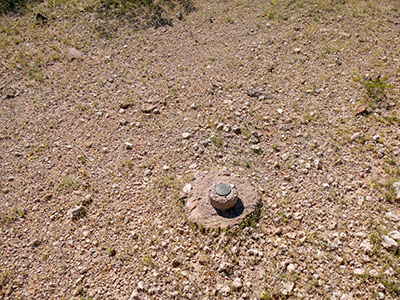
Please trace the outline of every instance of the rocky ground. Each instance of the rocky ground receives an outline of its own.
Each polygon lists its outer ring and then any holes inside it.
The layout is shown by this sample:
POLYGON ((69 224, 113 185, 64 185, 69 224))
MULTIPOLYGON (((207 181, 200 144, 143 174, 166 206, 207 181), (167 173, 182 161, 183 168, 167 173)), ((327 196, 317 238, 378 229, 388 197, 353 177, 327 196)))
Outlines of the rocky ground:
POLYGON ((27 6, 24 13, 0 15, 0 226, 0 299, 378 299, 398 299, 400 292, 399 244, 400 233, 400 2, 396 0, 370 1, 286 0, 194 1, 195 10, 176 14, 166 26, 140 27, 122 17, 105 17, 92 8, 89 1, 48 1, 27 6), (204 172, 221 169, 248 178, 260 194, 263 205, 261 214, 239 227, 228 230, 203 230, 187 221, 180 197, 183 187, 204 172), (37 19, 36 12, 41 12, 48 20, 37 19))

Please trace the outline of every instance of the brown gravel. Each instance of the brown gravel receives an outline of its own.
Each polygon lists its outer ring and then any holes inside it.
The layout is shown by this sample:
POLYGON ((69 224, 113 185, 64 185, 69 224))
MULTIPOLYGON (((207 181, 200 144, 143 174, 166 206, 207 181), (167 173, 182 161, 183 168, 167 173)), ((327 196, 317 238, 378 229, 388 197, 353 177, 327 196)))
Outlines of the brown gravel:
POLYGON ((400 20, 400 2, 396 0, 368 1, 288 0, 260 1, 195 1, 196 11, 173 20, 173 26, 137 30, 121 19, 103 19, 85 7, 88 1, 67 2, 47 1, 34 4, 25 15, 0 15, 0 254, 0 299, 385 299, 398 299, 400 295, 399 251, 392 242, 400 229, 400 210, 394 183, 400 182, 400 20), (230 231, 202 231, 188 222, 179 201, 182 188, 194 179, 197 173, 224 167, 249 180, 262 195, 263 209, 260 221, 242 229, 230 231), (38 25, 35 20, 37 10, 50 18, 46 24, 38 25), (69 48, 75 48, 82 56, 78 59, 70 60, 69 48), (365 105, 370 112, 354 115, 360 105, 365 105), (74 218, 67 212, 79 207, 82 211, 74 218))

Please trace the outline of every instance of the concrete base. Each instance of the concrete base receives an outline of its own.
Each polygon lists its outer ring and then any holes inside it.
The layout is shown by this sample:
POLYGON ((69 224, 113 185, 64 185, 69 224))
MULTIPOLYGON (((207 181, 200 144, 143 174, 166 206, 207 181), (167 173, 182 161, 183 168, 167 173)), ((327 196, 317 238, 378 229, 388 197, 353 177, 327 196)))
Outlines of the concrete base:
POLYGON ((251 214, 256 211, 257 208, 261 207, 261 202, 259 194, 253 186, 246 180, 244 180, 237 176, 227 175, 220 172, 212 172, 199 177, 194 181, 192 183, 192 189, 185 200, 185 211, 188 217, 189 221, 205 228, 230 228, 241 223, 251 214), (238 200, 235 206, 225 211, 221 211, 215 208, 210 204, 209 197, 209 193, 210 187, 214 186, 216 182, 230 182, 234 184, 238 191, 238 200))

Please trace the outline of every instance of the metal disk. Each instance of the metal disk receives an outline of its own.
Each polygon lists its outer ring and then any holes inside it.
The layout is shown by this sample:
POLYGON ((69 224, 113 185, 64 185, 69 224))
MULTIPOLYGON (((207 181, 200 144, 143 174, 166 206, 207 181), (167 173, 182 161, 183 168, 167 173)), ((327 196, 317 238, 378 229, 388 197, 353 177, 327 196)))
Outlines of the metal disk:
POLYGON ((223 183, 220 183, 215 186, 215 192, 220 196, 226 196, 230 194, 231 192, 231 187, 227 184, 223 183))

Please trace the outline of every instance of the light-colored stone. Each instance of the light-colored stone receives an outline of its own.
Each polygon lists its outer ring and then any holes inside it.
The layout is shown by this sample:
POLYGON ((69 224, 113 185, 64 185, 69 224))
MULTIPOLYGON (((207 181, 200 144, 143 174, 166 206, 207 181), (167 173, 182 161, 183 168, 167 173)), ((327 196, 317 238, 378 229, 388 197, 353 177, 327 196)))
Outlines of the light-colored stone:
POLYGON ((253 151, 256 152, 260 152, 261 150, 260 146, 257 144, 253 145, 249 148, 253 151))
POLYGON ((137 284, 137 287, 139 291, 143 291, 144 289, 144 283, 141 281, 140 280, 137 284))
POLYGON ((281 293, 285 296, 289 295, 293 290, 294 288, 294 283, 292 282, 287 282, 289 283, 285 283, 281 291, 281 293))
POLYGON ((70 60, 78 59, 82 58, 82 52, 76 49, 77 48, 70 47, 72 48, 68 48, 68 56, 70 60))
POLYGON ((377 271, 373 269, 374 270, 370 270, 369 273, 370 276, 375 278, 379 277, 379 272, 377 272, 377 271))
POLYGON ((287 268, 287 271, 290 273, 294 272, 296 270, 296 266, 293 264, 289 264, 287 268))
POLYGON ((125 145, 126 149, 131 150, 133 148, 133 144, 129 142, 125 142, 125 145))
POLYGON ((148 114, 155 111, 157 108, 157 106, 153 104, 147 103, 146 103, 142 105, 141 110, 144 113, 148 114))
POLYGON ((365 274, 365 270, 361 268, 357 268, 355 269, 354 269, 353 273, 355 274, 353 275, 360 276, 361 276, 365 274))
POLYGON ((394 222, 398 222, 400 221, 400 217, 396 214, 392 212, 387 212, 385 215, 386 218, 394 222))
POLYGON ((396 241, 390 237, 386 235, 383 235, 382 238, 382 246, 389 251, 393 251, 393 252, 397 251, 398 247, 398 245, 396 241))
POLYGON ((192 134, 187 132, 183 132, 185 133, 182 133, 182 138, 184 139, 188 139, 192 137, 192 134))
POLYGON ((400 200, 400 182, 395 182, 394 184, 393 182, 393 187, 395 191, 395 196, 396 194, 395 198, 396 200, 400 200))
POLYGON ((233 289, 238 290, 242 289, 243 286, 242 283, 241 279, 238 276, 237 279, 236 277, 232 283, 232 285, 233 289))
POLYGON ((185 185, 182 191, 187 194, 188 193, 190 193, 192 189, 192 185, 193 184, 189 183, 185 185))
POLYGON ((400 232, 396 230, 394 230, 390 232, 389 235, 391 238, 397 241, 400 241, 400 232))
POLYGON ((373 246, 368 239, 367 239, 363 241, 360 245, 361 250, 367 253, 369 253, 373 251, 373 246))
POLYGON ((353 134, 350 139, 352 141, 354 141, 362 137, 362 133, 358 132, 357 132, 353 134))
POLYGON ((222 294, 224 296, 228 296, 230 294, 231 290, 229 286, 220 284, 217 284, 216 286, 216 290, 222 294))

